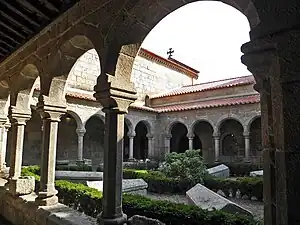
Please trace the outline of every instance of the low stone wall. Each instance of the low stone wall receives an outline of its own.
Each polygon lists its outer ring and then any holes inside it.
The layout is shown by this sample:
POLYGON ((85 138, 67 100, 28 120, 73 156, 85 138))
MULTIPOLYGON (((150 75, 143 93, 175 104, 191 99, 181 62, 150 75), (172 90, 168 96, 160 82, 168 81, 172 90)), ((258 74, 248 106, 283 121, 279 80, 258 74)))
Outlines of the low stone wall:
POLYGON ((38 207, 34 202, 36 196, 35 192, 29 195, 25 195, 17 197, 10 194, 3 185, 5 181, 0 182, 0 214, 4 217, 9 221, 16 225, 76 225, 97 225, 96 219, 85 215, 66 206, 62 204, 58 204, 54 206, 48 206, 38 207))

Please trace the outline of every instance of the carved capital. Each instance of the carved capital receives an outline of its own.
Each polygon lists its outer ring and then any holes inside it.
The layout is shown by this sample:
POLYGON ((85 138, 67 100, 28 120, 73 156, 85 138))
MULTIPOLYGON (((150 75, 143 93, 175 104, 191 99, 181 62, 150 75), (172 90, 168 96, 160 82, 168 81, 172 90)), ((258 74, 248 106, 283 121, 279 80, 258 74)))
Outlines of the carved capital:
POLYGON ((60 117, 67 112, 66 105, 62 104, 56 105, 52 103, 54 102, 48 101, 50 99, 43 97, 45 96, 41 95, 39 96, 39 100, 36 107, 36 110, 39 112, 42 119, 49 119, 49 120, 58 122, 60 121, 60 117))
POLYGON ((27 125, 26 124, 26 123, 31 117, 31 111, 27 110, 19 109, 18 108, 14 106, 10 106, 9 109, 8 117, 11 124, 27 125))
POLYGON ((104 109, 105 108, 110 109, 114 109, 120 111, 120 113, 127 113, 130 105, 131 104, 137 99, 136 94, 136 93, 131 86, 131 82, 130 85, 126 85, 125 81, 123 84, 118 81, 117 77, 102 74, 98 79, 98 82, 102 83, 103 85, 95 87, 95 92, 94 97, 100 102, 104 109))
POLYGON ((147 139, 153 139, 153 137, 154 139, 153 134, 149 133, 146 135, 147 139))
POLYGON ((172 135, 170 134, 166 134, 165 137, 165 139, 171 139, 172 137, 172 135))
POLYGON ((127 134, 127 135, 130 139, 135 137, 136 136, 136 132, 134 131, 130 132, 130 130, 127 134))
POLYGON ((86 131, 86 129, 84 128, 80 128, 82 129, 76 129, 76 132, 78 136, 83 137, 85 135, 86 131))

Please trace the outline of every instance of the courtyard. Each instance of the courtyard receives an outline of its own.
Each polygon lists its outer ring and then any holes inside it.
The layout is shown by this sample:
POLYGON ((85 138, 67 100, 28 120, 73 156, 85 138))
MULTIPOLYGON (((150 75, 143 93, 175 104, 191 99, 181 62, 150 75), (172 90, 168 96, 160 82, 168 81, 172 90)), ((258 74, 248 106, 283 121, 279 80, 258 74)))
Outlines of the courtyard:
MULTIPOLYGON (((14 224, 99 224, 103 225, 153 223, 164 224, 231 224, 298 225, 300 221, 297 205, 300 199, 298 174, 299 166, 299 87, 298 83, 299 51, 299 6, 294 0, 282 1, 222 0, 222 4, 239 13, 249 23, 249 40, 243 42, 238 57, 252 74, 197 83, 204 73, 174 56, 170 47, 165 58, 141 46, 142 42, 162 19, 183 6, 191 6, 194 1, 95 1, 91 0, 65 1, 20 1, 12 2, 4 0, 0 3, 0 108, 1 112, 0 143, 0 215, 14 224), (259 176, 250 176, 254 172, 259 176)), ((218 43, 213 43, 211 50, 219 49, 218 43)), ((176 38, 165 34, 169 42, 176 38)), ((153 44, 159 46, 160 40, 156 39, 153 44)), ((191 44, 189 53, 196 52, 191 44)), ((215 59, 221 53, 215 51, 215 59)), ((220 67, 212 63, 214 69, 220 67)), ((215 41, 212 34, 209 40, 215 41)), ((187 49, 188 42, 182 46, 187 49)), ((223 31, 222 37, 229 32, 223 31)))

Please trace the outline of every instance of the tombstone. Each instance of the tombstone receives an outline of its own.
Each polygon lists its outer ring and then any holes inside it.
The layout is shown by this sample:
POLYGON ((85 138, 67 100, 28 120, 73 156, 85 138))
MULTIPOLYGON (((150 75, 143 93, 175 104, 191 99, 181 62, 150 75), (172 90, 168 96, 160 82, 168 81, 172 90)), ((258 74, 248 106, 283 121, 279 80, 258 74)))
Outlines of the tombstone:
POLYGON ((68 165, 69 164, 69 160, 56 160, 56 165, 68 165))
POLYGON ((207 170, 208 174, 209 174, 216 177, 228 177, 230 176, 230 172, 229 167, 225 166, 227 165, 222 164, 208 169, 207 170))
POLYGON ((129 219, 128 221, 129 225, 164 225, 166 224, 158 220, 145 217, 146 216, 135 215, 130 218, 129 219))
MULTIPOLYGON (((123 193, 136 194, 144 195, 148 193, 147 192, 148 184, 142 179, 123 179, 122 184, 122 191, 123 193)), ((103 190, 103 181, 86 181, 86 185, 89 187, 94 188, 102 192, 103 190)))
POLYGON ((236 204, 216 193, 212 191, 204 186, 200 184, 196 184, 195 186, 186 192, 186 195, 188 199, 188 203, 191 205, 195 205, 202 209, 211 210, 215 209, 218 210, 233 214, 244 214, 242 215, 253 217, 252 213, 251 212, 236 204))
POLYGON ((263 170, 256 170, 258 171, 254 171, 250 172, 250 176, 253 177, 262 177, 263 175, 263 170))
POLYGON ((55 171, 55 177, 56 179, 67 180, 78 180, 85 181, 89 180, 96 181, 101 181, 103 178, 103 172, 82 171, 55 171))

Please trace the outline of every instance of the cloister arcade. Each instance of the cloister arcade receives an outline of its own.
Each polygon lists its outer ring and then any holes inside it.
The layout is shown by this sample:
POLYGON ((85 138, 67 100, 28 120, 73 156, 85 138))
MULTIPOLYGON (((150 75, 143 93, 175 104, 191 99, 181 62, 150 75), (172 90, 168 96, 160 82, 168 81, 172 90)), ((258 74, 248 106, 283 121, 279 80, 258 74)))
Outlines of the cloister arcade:
MULTIPOLYGON (((78 57, 88 50, 94 48, 100 56, 102 69, 95 88, 95 98, 102 104, 105 115, 105 136, 106 142, 104 172, 103 212, 99 219, 100 224, 125 224, 127 219, 122 210, 121 180, 122 176, 122 155, 124 131, 124 116, 128 111, 129 106, 136 99, 134 87, 129 78, 133 62, 142 41, 151 29, 166 15, 179 7, 192 1, 98 1, 85 0, 76 4, 42 31, 30 40, 24 39, 17 45, 22 47, 12 49, 9 56, 1 61, 0 67, 1 128, 3 133, 7 128, 7 114, 11 124, 10 145, 10 172, 8 181, 9 191, 13 194, 17 183, 21 180, 21 171, 24 133, 26 123, 32 117, 30 105, 35 79, 40 76, 41 82, 37 110, 41 113, 43 126, 41 154, 41 176, 40 189, 35 199, 36 205, 52 205, 58 202, 54 182, 57 135, 61 116, 67 112, 64 92, 68 73, 78 57)), ((298 172, 300 167, 299 152, 300 141, 299 136, 299 99, 300 94, 299 81, 299 20, 299 5, 297 1, 288 0, 282 1, 223 0, 223 2, 232 6, 239 10, 248 18, 251 29, 250 36, 252 40, 242 46, 242 61, 255 76, 257 89, 261 94, 262 127, 264 155, 264 179, 265 225, 276 225, 299 224, 299 177, 298 172)), ((214 126, 215 158, 219 157, 219 148, 231 143, 223 152, 237 152, 244 154, 239 145, 245 147, 245 157, 248 157, 251 135, 243 124, 237 131, 226 133, 221 122, 214 126)), ((250 127, 253 131, 257 130, 254 123, 250 127)), ((233 122, 235 127, 239 127, 237 123, 233 122)), ((230 122, 224 121, 224 126, 230 122)), ((173 138, 168 136, 166 140, 173 138)))

